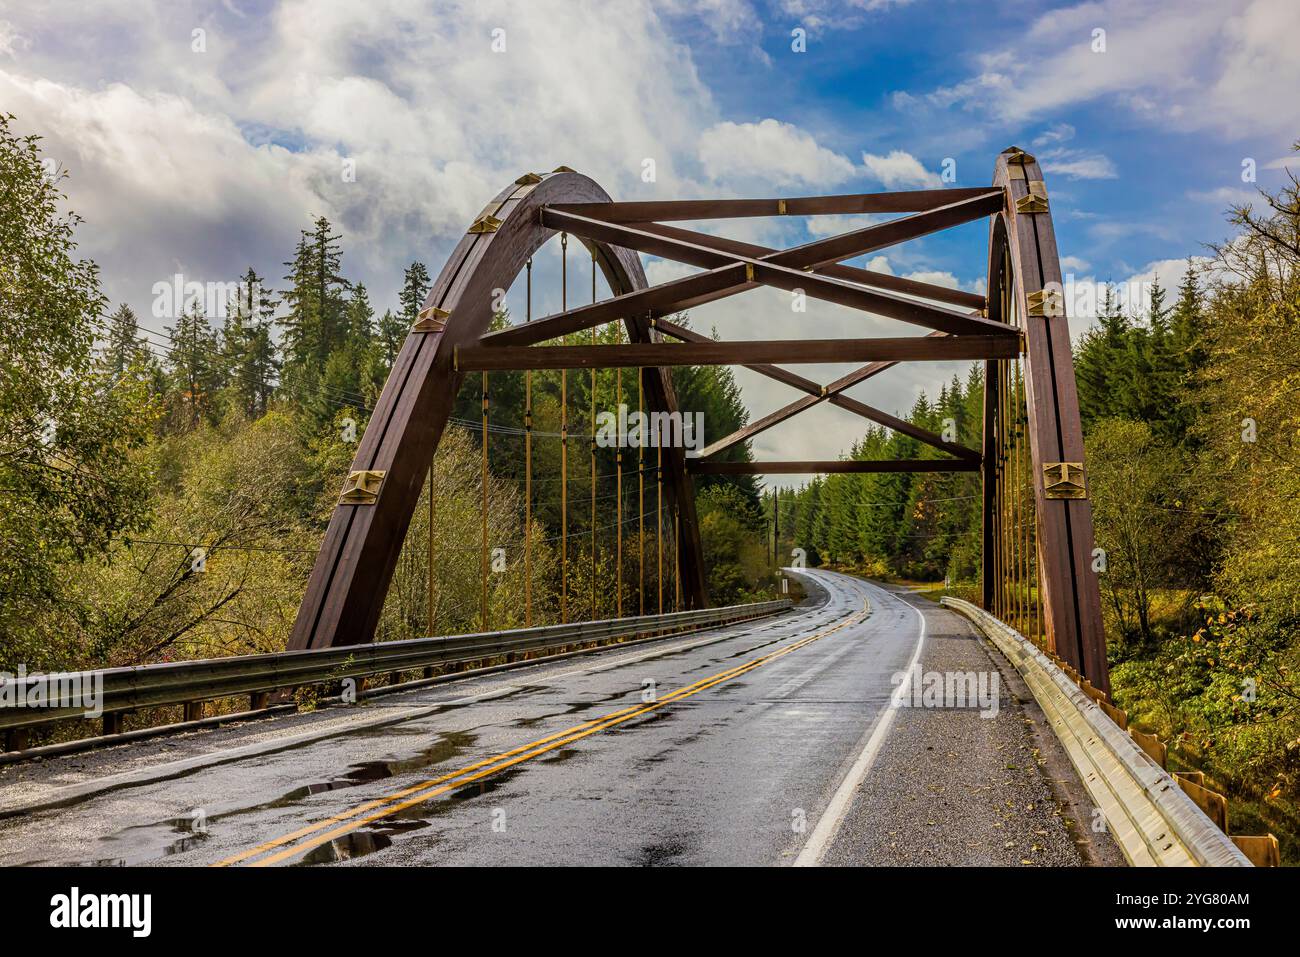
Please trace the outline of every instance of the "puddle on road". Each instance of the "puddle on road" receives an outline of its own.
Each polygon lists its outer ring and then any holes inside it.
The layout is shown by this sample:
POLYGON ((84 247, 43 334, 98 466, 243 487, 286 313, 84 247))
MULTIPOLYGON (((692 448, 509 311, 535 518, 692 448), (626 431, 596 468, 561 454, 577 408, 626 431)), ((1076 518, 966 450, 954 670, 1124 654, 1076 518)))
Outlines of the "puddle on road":
POLYGON ((313 849, 293 866, 310 866, 336 863, 361 857, 392 847, 394 837, 428 828, 436 818, 452 810, 461 803, 490 794, 498 790, 523 771, 524 768, 514 767, 482 780, 470 783, 450 792, 400 810, 366 827, 313 849))
POLYGON ((443 732, 436 743, 408 757, 389 760, 361 762, 353 765, 339 777, 297 787, 271 800, 208 816, 200 823, 190 816, 168 818, 160 821, 129 826, 100 839, 102 845, 111 846, 125 844, 128 849, 123 855, 86 862, 98 866, 109 864, 132 865, 184 853, 202 845, 220 822, 293 805, 315 794, 348 788, 419 771, 453 760, 474 745, 477 736, 467 731, 443 732))
POLYGON ((395 836, 429 827, 430 821, 422 820, 393 820, 382 825, 353 832, 315 848, 294 864, 294 866, 311 866, 327 864, 358 858, 390 847, 395 836))
MULTIPOLYGON (((656 723, 676 720, 678 716, 678 707, 669 708, 664 707, 605 729, 604 734, 619 734, 636 730, 656 723)), ((682 701, 679 706, 685 707, 688 702, 682 701)), ((673 701, 672 705, 677 706, 679 702, 673 701)))
POLYGON ((737 658, 749 654, 754 651, 780 643, 789 639, 792 636, 778 636, 757 645, 746 648, 725 656, 724 660, 737 658))
POLYGON ((367 855, 391 846, 392 840, 388 835, 377 831, 356 831, 342 838, 333 840, 314 849, 294 866, 308 866, 338 862, 367 855))
POLYGON ((561 748, 540 759, 539 763, 549 764, 560 763, 567 761, 581 753, 580 749, 572 748, 561 748))
POLYGON ((654 866, 672 863, 676 861, 686 853, 687 847, 685 843, 679 839, 670 838, 655 844, 644 846, 637 851, 631 862, 634 866, 654 866))
POLYGON ((512 727, 523 728, 534 727, 549 719, 584 713, 599 705, 612 703, 626 697, 630 694, 637 693, 642 689, 638 686, 628 688, 586 701, 569 704, 564 711, 556 712, 551 712, 530 717, 518 718, 511 722, 512 727))
POLYGON ((233 814, 242 814, 287 806, 315 794, 347 788, 418 771, 449 761, 465 752, 476 740, 476 735, 466 731, 444 732, 435 744, 408 758, 362 762, 352 765, 341 777, 300 786, 271 801, 241 809, 233 814))

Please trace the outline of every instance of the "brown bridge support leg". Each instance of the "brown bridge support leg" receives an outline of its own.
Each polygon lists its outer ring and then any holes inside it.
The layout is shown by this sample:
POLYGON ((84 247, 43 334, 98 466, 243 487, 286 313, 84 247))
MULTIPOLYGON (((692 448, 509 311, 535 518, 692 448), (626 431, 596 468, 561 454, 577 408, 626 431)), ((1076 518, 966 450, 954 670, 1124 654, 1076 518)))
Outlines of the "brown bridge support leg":
MULTIPOLYGON (((496 289, 508 289, 534 252, 555 233, 540 222, 542 206, 561 203, 610 203, 609 196, 587 176, 563 170, 543 176, 526 175, 499 194, 461 240, 427 296, 425 307, 400 350, 355 457, 349 481, 328 526, 289 641, 290 650, 371 642, 405 536, 435 449, 446 426, 464 374, 454 369, 454 348, 476 344, 489 327, 496 289)), ((682 510, 685 589, 689 608, 707 605, 692 488, 681 448, 665 454, 666 494, 682 510)), ((594 241, 589 244, 612 292, 618 297, 648 286, 636 252, 594 241)), ((666 369, 647 371, 646 394, 650 409, 676 411, 675 397, 666 369)), ((658 342, 647 317, 624 317, 632 342, 658 342)))
MULTIPOLYGON (((1100 690, 1110 691, 1098 582, 1093 565, 1094 533, 1087 487, 1083 437, 1057 248, 1040 167, 1032 156, 1014 148, 1000 154, 993 182, 1007 191, 1008 209, 994 218, 991 231, 989 301, 991 311, 996 309, 1001 289, 1013 315, 989 317, 1017 324, 1024 332, 1024 388, 1031 456, 1030 470, 1036 519, 1038 575, 1049 646, 1100 690)), ((1019 533, 992 516, 987 477, 994 471, 986 459, 984 595, 988 605, 1012 569, 991 566, 989 525, 1005 538, 1019 533)), ((988 447, 989 406, 1010 402, 1015 398, 990 387, 991 369, 986 381, 986 456, 988 447)))

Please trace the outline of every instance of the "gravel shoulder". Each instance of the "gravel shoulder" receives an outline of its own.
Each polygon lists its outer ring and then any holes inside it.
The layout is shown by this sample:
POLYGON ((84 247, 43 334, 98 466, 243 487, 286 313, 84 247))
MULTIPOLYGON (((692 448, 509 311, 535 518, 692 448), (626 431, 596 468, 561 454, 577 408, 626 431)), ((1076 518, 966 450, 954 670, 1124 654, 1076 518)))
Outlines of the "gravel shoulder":
POLYGON ((858 787, 851 806, 821 861, 827 866, 1049 866, 1124 865, 1120 850, 1108 836, 1091 831, 1092 804, 1038 706, 1017 672, 966 618, 906 591, 889 589, 921 610, 927 621, 927 636, 919 664, 923 673, 974 672, 998 677, 998 706, 993 716, 983 716, 978 707, 902 707, 871 771, 858 787))

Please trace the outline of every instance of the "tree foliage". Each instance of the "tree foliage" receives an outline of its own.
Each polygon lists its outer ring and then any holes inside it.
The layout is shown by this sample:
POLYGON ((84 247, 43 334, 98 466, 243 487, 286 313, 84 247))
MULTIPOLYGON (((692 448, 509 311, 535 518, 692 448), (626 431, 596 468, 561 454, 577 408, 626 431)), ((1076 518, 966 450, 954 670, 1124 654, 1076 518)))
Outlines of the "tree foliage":
MULTIPOLYGON (((64 198, 52 176, 45 175, 37 137, 18 137, 10 130, 11 117, 0 114, 0 311, 0 489, 0 670, 22 661, 38 661, 43 654, 30 623, 65 601, 61 570, 68 565, 97 560, 114 534, 141 524, 148 505, 146 474, 132 455, 145 438, 153 415, 143 365, 125 354, 120 370, 98 360, 94 344, 107 331, 101 321, 105 305, 95 264, 75 258, 75 214, 59 212, 64 198)), ((127 317, 119 317, 119 333, 127 317)))

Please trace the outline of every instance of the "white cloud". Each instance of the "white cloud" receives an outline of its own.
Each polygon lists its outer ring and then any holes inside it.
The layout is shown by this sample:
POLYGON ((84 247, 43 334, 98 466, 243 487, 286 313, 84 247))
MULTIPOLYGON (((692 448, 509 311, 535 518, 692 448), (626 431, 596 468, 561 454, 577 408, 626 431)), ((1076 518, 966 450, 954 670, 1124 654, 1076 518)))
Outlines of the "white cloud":
POLYGON ((1300 57, 1294 56, 1295 37, 1300 34, 1300 6, 1292 0, 1244 0, 1228 5, 1219 0, 1175 0, 1138 4, 1123 0, 1099 0, 1047 11, 1015 34, 1015 47, 987 51, 977 59, 978 72, 964 80, 924 95, 926 102, 986 110, 1010 121, 1024 121, 1050 114, 1072 104, 1105 99, 1155 125, 1185 131, 1214 130, 1233 137, 1294 136, 1298 120, 1295 90, 1300 87, 1300 57), (1092 30, 1106 30, 1106 52, 1092 52, 1092 30))
POLYGON ((863 152, 862 157, 868 174, 880 182, 888 189, 929 188, 942 186, 942 180, 938 173, 929 171, 911 154, 902 150, 894 150, 884 156, 863 152))
POLYGON ((250 262, 278 283, 281 263, 310 212, 329 212, 312 185, 332 167, 327 153, 293 153, 276 146, 252 147, 227 117, 199 112, 185 99, 160 93, 142 94, 120 83, 92 91, 0 72, 0 99, 24 124, 42 133, 44 152, 70 174, 63 184, 70 194, 70 204, 86 221, 77 231, 82 253, 99 262, 109 297, 132 302, 143 319, 148 316, 151 284, 180 271, 199 281, 234 279, 250 262))
POLYGON ((181 265, 224 281, 250 262, 277 282, 298 230, 319 214, 329 215, 344 233, 345 271, 370 284, 374 302, 390 303, 405 263, 421 258, 436 272, 450 246, 491 196, 522 172, 567 164, 583 170, 619 197, 691 196, 704 189, 689 173, 698 132, 717 120, 709 92, 698 79, 688 50, 670 41, 647 1, 623 0, 617 17, 594 17, 566 5, 521 5, 503 20, 504 6, 463 1, 425 4, 424 11, 394 0, 319 2, 288 0, 263 17, 244 20, 195 5, 63 4, 29 8, 17 30, 31 38, 31 50, 0 69, 0 103, 18 115, 19 129, 41 133, 52 156, 68 159, 70 204, 87 218, 79 234, 83 253, 101 262, 110 294, 147 311, 149 286, 181 265), (208 29, 208 53, 192 53, 189 30, 196 22, 208 29), (491 52, 491 28, 508 22, 506 53, 491 52), (659 182, 645 185, 639 176, 643 157, 655 157, 659 182), (342 182, 342 158, 356 160, 356 182, 342 182))
POLYGON ((852 162, 842 155, 820 146, 810 134, 792 125, 769 118, 756 123, 721 122, 703 131, 699 139, 698 157, 705 174, 714 180, 735 182, 737 178, 762 180, 778 188, 797 186, 829 187, 851 178, 855 172, 852 162))
POLYGON ((1035 147, 1039 147, 1066 142, 1073 138, 1076 132, 1074 127, 1067 123, 1060 123, 1046 130, 1034 138, 1032 142, 1035 147))
POLYGON ((779 0, 782 12, 796 19, 797 24, 812 29, 856 29, 863 24, 866 14, 887 12, 892 8, 909 5, 913 0, 779 0))
POLYGON ((864 228, 880 221, 882 217, 872 214, 843 215, 836 214, 834 215, 822 215, 806 217, 805 224, 808 233, 815 238, 827 237, 864 228))
POLYGON ((1037 157, 1044 172, 1062 175, 1070 179, 1110 179, 1117 178, 1118 174, 1114 165, 1108 157, 1099 153, 1073 149, 1058 148, 1040 152, 1037 157))
POLYGON ((1208 203, 1220 208, 1260 202, 1261 198, 1257 192, 1244 188, 1224 186, 1206 190, 1189 190, 1187 196, 1194 201, 1208 203))
MULTIPOLYGON (((74 0, 26 7, 0 35, 0 105, 17 115, 19 130, 40 133, 51 156, 70 168, 70 205, 87 218, 77 234, 82 254, 99 261, 108 296, 134 305, 148 326, 152 284, 178 270, 197 280, 230 281, 251 264, 278 286, 299 229, 326 214, 343 234, 344 274, 366 283, 379 310, 393 304, 403 267, 418 258, 436 275, 463 230, 491 196, 522 172, 569 165, 593 176, 618 199, 684 198, 793 187, 828 188, 862 175, 852 159, 820 144, 810 132, 775 119, 728 123, 696 70, 691 50, 672 39, 652 0, 609 0, 598 17, 580 5, 443 0, 416 5, 402 0, 284 0, 260 14, 242 0, 232 10, 196 0, 74 0), (208 53, 190 51, 190 30, 207 29, 208 53), (491 52, 491 29, 506 25, 507 52, 491 52), (356 182, 344 183, 340 174, 343 159, 356 160, 356 182), (656 159, 657 182, 642 182, 641 162, 656 159)), ((761 289, 702 307, 693 316, 698 329, 715 325, 729 338, 834 337, 920 333, 916 328, 813 301, 806 315, 793 316, 787 293, 761 289)), ((825 418, 758 449, 776 457, 833 457, 862 433, 863 422, 839 410, 822 409, 825 418)), ((920 386, 935 388, 953 369, 919 363, 869 383, 863 398, 886 409, 906 409, 920 386)), ((878 157, 872 175, 890 187, 938 185, 939 181, 907 152, 878 157)), ((785 245, 799 225, 789 220, 730 220, 721 231, 768 245, 785 245)), ((535 316, 558 307, 558 257, 551 247, 537 258, 535 316)), ((755 415, 794 397, 786 387, 742 371, 737 373, 755 415)), ((657 282, 692 270, 654 259, 646 269, 657 282)), ((866 216, 813 220, 813 230, 868 223, 866 216)), ((721 2, 714 8, 721 24, 744 6, 721 2)), ((828 380, 847 366, 804 370, 828 380)), ((894 272, 882 255, 867 268, 894 272)), ((899 258, 910 269, 927 265, 899 258)))
POLYGON ((24 50, 30 47, 30 41, 17 32, 13 25, 8 21, 0 19, 0 54, 14 56, 17 50, 24 50))
POLYGON ((659 0, 660 10, 671 16, 690 16, 703 20, 716 39, 723 42, 734 42, 760 29, 761 20, 754 8, 745 0, 659 0))
POLYGON ((952 272, 944 270, 918 270, 906 274, 905 278, 951 289, 961 289, 960 282, 952 272))

